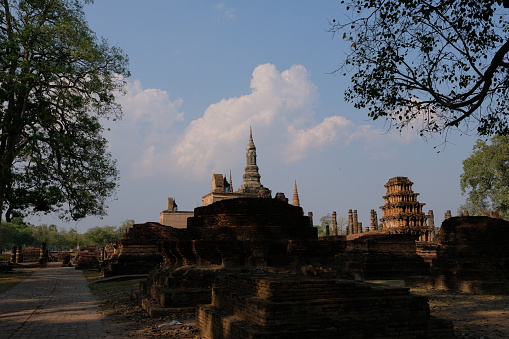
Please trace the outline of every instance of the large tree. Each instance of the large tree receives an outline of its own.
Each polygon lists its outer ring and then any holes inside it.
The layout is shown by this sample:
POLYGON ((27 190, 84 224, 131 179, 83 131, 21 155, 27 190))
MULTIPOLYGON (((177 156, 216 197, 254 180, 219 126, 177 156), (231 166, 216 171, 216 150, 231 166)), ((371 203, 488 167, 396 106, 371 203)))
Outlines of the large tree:
POLYGON ((501 216, 505 217, 509 217, 509 136, 493 136, 488 143, 482 140, 478 140, 474 146, 472 154, 463 161, 463 172, 460 182, 462 193, 467 195, 466 203, 459 209, 464 210, 468 210, 471 215, 483 215, 484 212, 491 211, 498 211, 501 216))
POLYGON ((64 218, 79 219, 89 215, 104 215, 107 201, 115 191, 118 175, 114 161, 108 152, 101 119, 121 117, 121 110, 114 97, 115 92, 124 86, 123 77, 128 76, 127 58, 118 48, 109 46, 105 40, 98 39, 88 26, 84 16, 83 5, 91 1, 81 0, 0 0, 0 210, 8 221, 14 216, 40 212, 48 213, 53 212, 64 218))
POLYGON ((371 119, 385 118, 394 126, 401 128, 410 125, 422 133, 447 132, 450 128, 473 129, 478 135, 509 134, 509 40, 508 9, 504 9, 502 0, 349 0, 341 2, 346 5, 347 17, 331 21, 330 32, 346 40, 350 46, 343 63, 337 71, 345 75, 352 71, 352 86, 344 93, 347 100, 354 103, 356 108, 368 108, 371 119))

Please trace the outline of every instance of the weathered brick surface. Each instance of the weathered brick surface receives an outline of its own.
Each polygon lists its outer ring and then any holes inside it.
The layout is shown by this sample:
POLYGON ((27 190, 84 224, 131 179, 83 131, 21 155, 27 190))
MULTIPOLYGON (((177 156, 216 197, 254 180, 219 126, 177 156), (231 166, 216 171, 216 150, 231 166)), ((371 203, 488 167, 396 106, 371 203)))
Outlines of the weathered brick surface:
POLYGON ((407 234, 385 234, 377 232, 372 232, 357 236, 347 242, 345 251, 338 256, 337 260, 338 264, 343 270, 363 279, 396 279, 411 275, 427 275, 429 272, 429 264, 425 262, 423 258, 417 254, 416 248, 415 235, 407 234))
POLYGON ((116 250, 117 255, 110 253, 114 250, 109 248, 107 252, 107 258, 102 264, 101 268, 103 272, 104 276, 109 276, 131 274, 145 274, 158 265, 163 261, 163 255, 161 250, 162 242, 174 239, 186 239, 187 235, 186 231, 159 224, 159 223, 148 222, 143 224, 136 224, 132 226, 119 243, 116 250))
POLYGON ((411 286, 462 291, 472 293, 509 293, 509 246, 506 245, 509 238, 509 222, 501 219, 486 217, 467 216, 449 218, 444 221, 441 228, 436 258, 432 260, 432 268, 430 277, 425 279, 407 279, 411 286))
POLYGON ((82 247, 75 257, 72 260, 72 264, 78 269, 98 269, 100 265, 98 258, 99 254, 97 251, 96 247, 89 246, 91 247, 82 247))
POLYGON ((422 257, 425 261, 426 262, 431 264, 433 260, 437 258, 437 252, 440 245, 438 242, 432 242, 420 241, 416 243, 416 246, 417 254, 422 257))
POLYGON ((23 257, 23 262, 38 262, 40 255, 41 248, 30 247, 26 247, 21 249, 22 259, 23 257))
POLYGON ((265 273, 265 277, 256 274, 246 275, 229 275, 214 287, 211 305, 199 305, 197 320, 202 336, 215 339, 222 338, 331 338, 340 336, 346 338, 454 338, 451 322, 430 318, 426 297, 412 295, 405 288, 383 288, 355 282, 329 279, 315 279, 299 276, 269 275, 265 273))
POLYGON ((192 239, 243 240, 261 240, 284 239, 290 240, 317 239, 317 228, 311 227, 308 216, 304 216, 301 207, 290 205, 286 202, 278 199, 256 198, 240 198, 220 201, 210 205, 196 208, 194 217, 188 219, 188 228, 192 239))

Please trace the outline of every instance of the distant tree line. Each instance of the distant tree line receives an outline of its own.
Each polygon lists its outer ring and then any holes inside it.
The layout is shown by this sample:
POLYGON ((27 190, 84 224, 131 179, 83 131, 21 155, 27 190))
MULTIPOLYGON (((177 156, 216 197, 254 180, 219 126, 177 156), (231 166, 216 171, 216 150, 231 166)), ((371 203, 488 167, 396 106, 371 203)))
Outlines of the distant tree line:
MULTIPOLYGON (((326 234, 326 229, 328 225, 329 227, 329 231, 331 236, 333 232, 332 223, 332 216, 330 213, 320 218, 320 225, 314 225, 318 230, 318 236, 325 236, 326 234)), ((337 221, 336 219, 338 230, 338 234, 341 235, 345 235, 348 222, 347 218, 343 216, 337 216, 337 221)))
POLYGON ((101 247, 109 243, 114 243, 120 240, 125 232, 134 224, 134 220, 125 220, 120 227, 112 226, 98 226, 90 228, 86 232, 81 234, 74 227, 68 230, 64 228, 60 228, 55 225, 47 225, 45 224, 37 226, 26 223, 20 218, 14 218, 9 222, 3 222, 0 231, 0 253, 4 251, 9 250, 14 246, 31 247, 40 247, 44 241, 48 249, 55 251, 63 251, 77 248, 79 246, 96 246, 101 247))

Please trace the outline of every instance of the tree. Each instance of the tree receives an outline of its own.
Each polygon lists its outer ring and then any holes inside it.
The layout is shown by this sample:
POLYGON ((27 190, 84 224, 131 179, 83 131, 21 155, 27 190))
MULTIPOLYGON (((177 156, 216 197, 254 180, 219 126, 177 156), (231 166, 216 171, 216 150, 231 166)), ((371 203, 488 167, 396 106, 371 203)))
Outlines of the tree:
POLYGON ((421 135, 428 133, 445 133, 451 128, 465 128, 470 131, 472 122, 478 135, 509 134, 508 106, 509 90, 509 39, 508 10, 503 8, 503 0, 347 0, 346 7, 348 14, 346 20, 331 21, 330 32, 348 41, 350 48, 345 60, 336 72, 353 72, 351 79, 353 84, 345 93, 346 100, 354 103, 356 108, 368 108, 371 119, 385 118, 393 126, 400 129, 409 126, 418 130, 421 135))
POLYGON ((118 177, 115 162, 107 151, 107 142, 103 135, 102 118, 120 118, 122 108, 115 102, 114 93, 124 87, 123 77, 130 75, 127 69, 127 58, 117 47, 110 47, 105 40, 99 41, 87 25, 82 8, 86 0, 1 0, 0 10, 0 210, 8 221, 15 216, 31 213, 56 213, 59 217, 76 220, 89 215, 104 215, 107 201, 115 191, 118 177))
POLYGON ((502 217, 509 217, 509 192, 507 188, 509 185, 509 136, 492 136, 490 145, 482 140, 478 140, 474 146, 472 154, 463 161, 463 171, 460 182, 462 194, 468 194, 466 202, 460 209, 463 210, 468 210, 470 215, 481 215, 487 211, 498 211, 502 217))
POLYGON ((110 243, 114 243, 121 239, 122 235, 118 231, 116 227, 112 226, 103 226, 101 227, 97 226, 87 230, 83 235, 84 245, 89 246, 93 245, 95 246, 102 247, 110 243))
POLYGON ((320 225, 313 226, 318 228, 318 235, 321 236, 325 236, 326 234, 326 226, 329 225, 329 229, 331 233, 332 231, 332 217, 330 213, 326 215, 321 217, 320 220, 320 225))
MULTIPOLYGON (((321 236, 325 236, 326 234, 326 226, 329 225, 329 229, 330 235, 333 235, 332 220, 332 216, 330 213, 320 218, 320 225, 313 226, 318 228, 318 235, 321 236)), ((348 223, 346 217, 341 216, 337 216, 336 219, 338 234, 345 234, 346 232, 346 227, 348 223)))
POLYGON ((135 223, 136 222, 132 219, 128 219, 124 221, 120 227, 119 225, 117 232, 119 237, 118 240, 121 240, 124 235, 135 223))

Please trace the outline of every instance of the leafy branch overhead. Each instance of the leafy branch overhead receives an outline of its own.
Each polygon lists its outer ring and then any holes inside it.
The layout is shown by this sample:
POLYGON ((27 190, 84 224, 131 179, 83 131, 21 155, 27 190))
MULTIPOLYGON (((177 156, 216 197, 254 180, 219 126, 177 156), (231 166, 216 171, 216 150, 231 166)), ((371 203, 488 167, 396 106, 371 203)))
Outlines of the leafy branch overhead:
POLYGON ((372 119, 385 118, 398 128, 416 126, 421 135, 425 133, 442 133, 450 128, 475 129, 478 135, 509 134, 509 61, 507 57, 509 52, 509 9, 504 9, 502 0, 472 1, 468 0, 355 0, 344 2, 349 16, 330 22, 330 32, 348 41, 350 48, 343 63, 337 71, 345 75, 351 73, 352 86, 345 93, 346 100, 354 103, 356 108, 367 108, 372 119))
POLYGON ((0 0, 0 209, 9 221, 13 216, 39 212, 56 212, 62 217, 77 219, 90 215, 105 215, 106 201, 114 193, 118 176, 114 161, 107 151, 107 142, 102 133, 101 118, 120 118, 122 109, 115 101, 114 93, 124 87, 123 77, 128 76, 127 58, 118 47, 110 47, 106 41, 98 39, 88 26, 84 17, 83 4, 92 1, 80 0, 58 0, 46 1, 24 0, 0 0))

